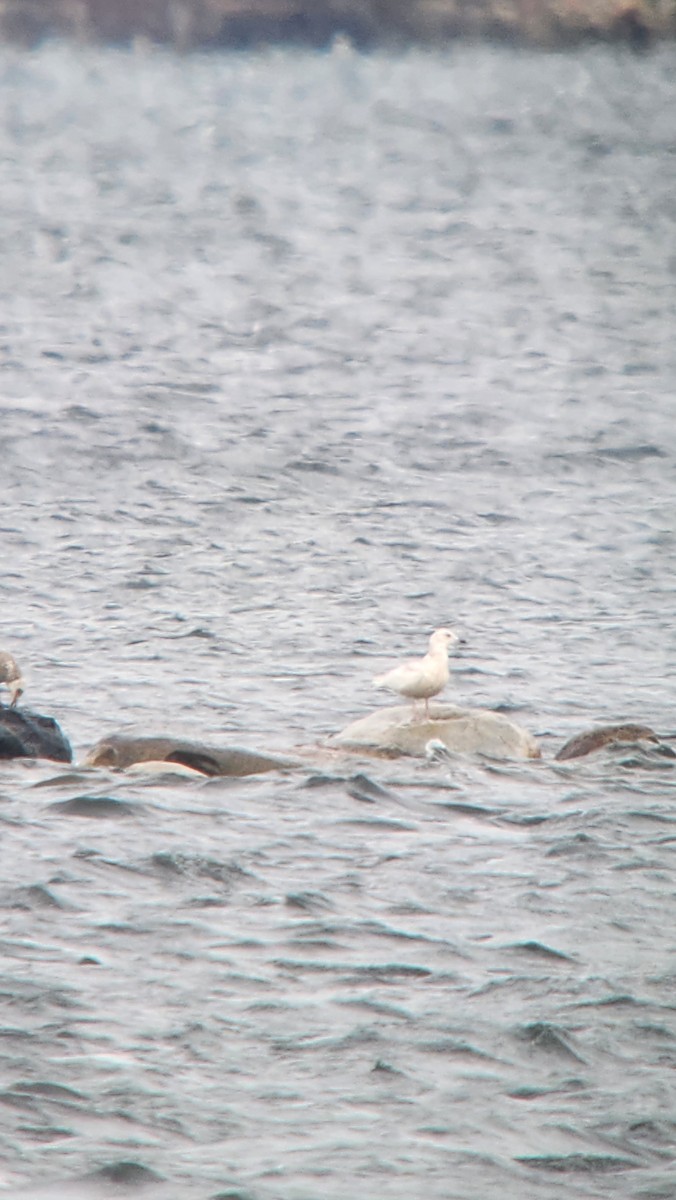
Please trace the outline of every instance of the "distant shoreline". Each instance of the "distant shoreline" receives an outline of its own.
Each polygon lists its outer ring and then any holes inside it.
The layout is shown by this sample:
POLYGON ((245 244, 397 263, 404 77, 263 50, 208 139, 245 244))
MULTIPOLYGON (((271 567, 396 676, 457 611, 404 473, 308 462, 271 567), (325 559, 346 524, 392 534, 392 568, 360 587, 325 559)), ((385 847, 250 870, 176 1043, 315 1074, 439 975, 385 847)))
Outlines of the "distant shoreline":
POLYGON ((338 38, 360 49, 416 44, 437 46, 469 38, 556 49, 593 41, 626 43, 636 50, 646 49, 655 41, 676 37, 676 0, 357 0, 147 0, 133 5, 127 0, 0 0, 0 37, 5 43, 33 46, 52 36, 85 42, 127 44, 140 40, 171 46, 178 50, 241 48, 281 43, 328 47, 338 38))

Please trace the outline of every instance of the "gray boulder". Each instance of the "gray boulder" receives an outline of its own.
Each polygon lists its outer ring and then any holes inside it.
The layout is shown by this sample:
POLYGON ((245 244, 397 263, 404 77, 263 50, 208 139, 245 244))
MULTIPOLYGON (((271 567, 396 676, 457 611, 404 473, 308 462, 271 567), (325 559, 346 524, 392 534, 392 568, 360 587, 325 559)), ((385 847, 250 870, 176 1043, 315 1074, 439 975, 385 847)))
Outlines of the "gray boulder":
POLYGON ((438 703, 430 705, 430 718, 421 718, 410 706, 396 706, 377 710, 365 717, 355 721, 328 740, 330 746, 385 755, 403 755, 424 756, 429 742, 441 742, 450 752, 479 753, 496 758, 540 758, 540 750, 535 738, 527 731, 501 714, 481 709, 466 709, 438 703))

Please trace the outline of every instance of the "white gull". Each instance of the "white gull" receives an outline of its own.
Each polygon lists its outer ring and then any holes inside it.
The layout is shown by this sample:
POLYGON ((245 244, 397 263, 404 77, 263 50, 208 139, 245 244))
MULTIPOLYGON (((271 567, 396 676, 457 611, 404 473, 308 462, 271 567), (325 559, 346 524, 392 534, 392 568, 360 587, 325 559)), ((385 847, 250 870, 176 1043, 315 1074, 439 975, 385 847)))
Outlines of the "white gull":
POLYGON ((425 701, 425 715, 429 717, 429 699, 442 691, 449 679, 448 653, 451 646, 460 640, 453 631, 442 627, 430 635, 428 653, 420 659, 409 661, 374 679, 375 686, 385 688, 415 701, 421 699, 425 701))

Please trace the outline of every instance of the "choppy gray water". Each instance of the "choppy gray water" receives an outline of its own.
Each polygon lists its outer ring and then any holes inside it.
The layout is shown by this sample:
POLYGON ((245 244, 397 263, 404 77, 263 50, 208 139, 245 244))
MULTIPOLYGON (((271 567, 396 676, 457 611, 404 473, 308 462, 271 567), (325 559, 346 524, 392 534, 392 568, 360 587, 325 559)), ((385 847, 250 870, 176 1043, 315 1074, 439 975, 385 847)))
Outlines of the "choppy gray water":
POLYGON ((109 731, 165 732, 282 750, 316 741, 382 702, 370 679, 448 622, 465 635, 448 698, 507 711, 544 740, 542 762, 351 762, 332 773, 204 781, 149 779, 25 763, 2 766, 0 1189, 10 1196, 256 1200, 672 1198, 676 1193, 675 1140, 674 775, 671 760, 627 753, 555 766, 551 756, 564 737, 598 721, 631 719, 674 733, 676 121, 673 47, 642 59, 601 48, 554 56, 481 48, 393 57, 288 52, 190 58, 50 46, 30 55, 2 49, 0 360, 2 371, 2 635, 29 675, 27 703, 60 719, 79 755, 109 731))

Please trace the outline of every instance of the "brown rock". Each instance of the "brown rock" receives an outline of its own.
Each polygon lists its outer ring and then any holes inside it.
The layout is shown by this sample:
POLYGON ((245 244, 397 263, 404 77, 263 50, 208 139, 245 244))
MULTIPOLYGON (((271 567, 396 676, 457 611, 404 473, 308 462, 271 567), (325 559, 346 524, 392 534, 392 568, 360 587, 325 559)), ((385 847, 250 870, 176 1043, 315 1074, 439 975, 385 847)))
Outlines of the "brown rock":
POLYGON ((579 734, 568 740, 555 756, 556 760, 561 761, 586 756, 607 746, 623 742, 628 743, 647 741, 653 744, 659 744, 659 739, 657 735, 650 727, 629 723, 623 724, 602 726, 579 734))
POLYGON ((287 768, 295 765, 292 761, 283 757, 254 752, 235 747, 217 747, 197 742, 164 736, 152 737, 135 737, 123 735, 112 735, 98 742, 88 754, 85 761, 88 766, 124 769, 140 763, 164 763, 190 769, 205 776, 243 776, 287 768))

